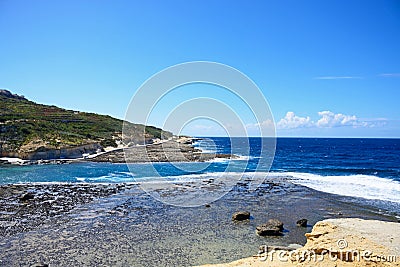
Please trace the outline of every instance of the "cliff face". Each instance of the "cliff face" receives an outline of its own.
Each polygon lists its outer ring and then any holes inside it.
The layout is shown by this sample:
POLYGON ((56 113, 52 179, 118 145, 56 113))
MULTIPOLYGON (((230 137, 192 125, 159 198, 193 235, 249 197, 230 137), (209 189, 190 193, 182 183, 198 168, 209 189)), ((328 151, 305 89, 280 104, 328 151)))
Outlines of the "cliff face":
MULTIPOLYGON (((17 95, 0 88, 0 157, 19 157, 25 159, 44 159, 75 158, 82 157, 82 154, 88 153, 90 154, 109 146, 117 147, 118 144, 127 145, 122 143, 122 129, 124 121, 113 118, 109 116, 63 109, 55 106, 43 105, 32 102, 22 96, 17 95)), ((159 128, 126 122, 129 129, 129 145, 142 144, 152 139, 161 137, 161 131, 166 138, 173 135, 168 132, 163 132, 159 128)))
POLYGON ((103 147, 97 143, 89 144, 75 147, 67 148, 58 148, 60 149, 42 147, 30 152, 16 152, 2 151, 2 157, 11 157, 20 158, 26 160, 38 160, 61 159, 68 159, 81 158, 85 154, 91 154, 103 151, 103 147))
POLYGON ((49 159, 66 159, 81 158, 83 154, 91 154, 102 151, 103 147, 96 143, 92 143, 94 144, 90 144, 69 148, 51 149, 37 150, 33 152, 27 153, 20 153, 17 157, 30 160, 49 159))

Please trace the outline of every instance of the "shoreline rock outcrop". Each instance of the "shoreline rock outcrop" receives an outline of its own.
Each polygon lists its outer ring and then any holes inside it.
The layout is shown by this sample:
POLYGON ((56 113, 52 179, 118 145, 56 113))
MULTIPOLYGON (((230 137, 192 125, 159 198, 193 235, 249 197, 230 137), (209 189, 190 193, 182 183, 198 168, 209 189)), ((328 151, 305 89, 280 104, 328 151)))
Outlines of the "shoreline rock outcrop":
POLYGON ((228 263, 201 265, 204 267, 229 267, 250 266, 254 267, 269 266, 325 266, 329 267, 338 266, 348 267, 353 266, 400 266, 400 227, 400 223, 374 220, 367 220, 355 218, 342 218, 340 219, 329 219, 321 221, 315 224, 311 232, 306 234, 307 242, 303 247, 293 250, 289 248, 277 247, 272 246, 265 248, 252 257, 242 259, 228 263))

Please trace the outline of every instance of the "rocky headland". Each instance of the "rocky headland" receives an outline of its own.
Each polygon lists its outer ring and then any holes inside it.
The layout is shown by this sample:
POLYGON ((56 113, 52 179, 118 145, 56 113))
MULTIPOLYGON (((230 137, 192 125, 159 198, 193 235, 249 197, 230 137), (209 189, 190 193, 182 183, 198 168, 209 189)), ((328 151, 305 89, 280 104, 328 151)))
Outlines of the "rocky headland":
POLYGON ((211 160, 217 158, 236 158, 236 156, 227 154, 204 153, 199 149, 193 147, 191 138, 186 137, 184 138, 177 138, 154 144, 149 144, 145 146, 136 146, 114 150, 103 153, 95 157, 87 158, 88 161, 102 162, 123 163, 161 162, 202 162, 211 160))
POLYGON ((64 109, 51 105, 45 105, 36 103, 27 99, 23 96, 16 95, 5 89, 0 89, 0 157, 17 158, 25 160, 50 160, 83 158, 88 155, 103 152, 108 148, 125 147, 148 144, 158 139, 168 139, 172 137, 172 133, 152 126, 147 126, 133 123, 114 118, 110 116, 64 109), (122 131, 124 127, 124 140, 122 140, 122 131))

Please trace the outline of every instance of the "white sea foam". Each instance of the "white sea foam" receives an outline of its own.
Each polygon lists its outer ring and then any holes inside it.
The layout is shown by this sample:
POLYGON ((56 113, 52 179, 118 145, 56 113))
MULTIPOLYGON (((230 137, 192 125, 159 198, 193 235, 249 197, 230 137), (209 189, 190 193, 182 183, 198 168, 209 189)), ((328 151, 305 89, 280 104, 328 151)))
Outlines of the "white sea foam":
POLYGON ((208 154, 215 154, 216 152, 216 150, 207 149, 203 148, 197 148, 201 150, 201 153, 208 154))
POLYGON ((201 153, 209 154, 213 154, 217 152, 218 150, 214 142, 212 141, 210 142, 209 140, 203 139, 204 140, 196 141, 192 144, 193 146, 201 151, 201 153), (211 146, 210 144, 211 142, 211 146))
POLYGON ((208 173, 196 174, 192 174, 172 176, 154 177, 145 177, 137 178, 137 182, 144 183, 158 183, 161 181, 167 183, 179 183, 196 182, 212 178, 217 179, 221 178, 227 181, 239 181, 240 179, 244 179, 248 180, 249 179, 256 181, 260 181, 266 177, 267 177, 268 173, 264 172, 245 172, 243 173, 239 172, 206 172, 208 173))
POLYGON ((228 162, 232 159, 226 158, 214 158, 212 159, 207 161, 207 162, 222 163, 228 162))
MULTIPOLYGON (((219 158, 217 157, 213 159, 206 161, 208 162, 223 163, 231 161, 248 161, 253 159, 256 157, 250 156, 234 155, 237 157, 233 158, 219 158)), ((260 158, 259 156, 258 158, 260 158)))
POLYGON ((271 175, 280 176, 289 176, 289 178, 293 183, 302 185, 320 191, 335 194, 346 196, 357 197, 368 199, 375 199, 400 203, 400 182, 385 178, 369 175, 359 175, 337 176, 324 176, 315 174, 291 172, 285 172, 283 173, 274 173, 271 175))
POLYGON ((251 156, 248 156, 238 155, 238 157, 231 160, 247 161, 255 158, 251 156))
POLYGON ((83 182, 75 183, 73 183, 65 181, 44 181, 42 182, 19 182, 15 184, 22 185, 63 185, 80 184, 87 184, 83 182))
POLYGON ((93 182, 100 181, 119 182, 131 182, 134 180, 134 176, 132 173, 128 172, 117 172, 115 173, 109 173, 109 174, 96 177, 76 177, 75 179, 80 182, 93 182))
POLYGON ((24 160, 20 158, 4 157, 0 157, 0 161, 8 161, 10 163, 22 163, 26 161, 27 160, 24 160))
MULTIPOLYGON (((273 172, 267 173, 263 172, 249 173, 225 172, 211 172, 200 174, 193 174, 172 176, 160 177, 135 177, 135 175, 129 172, 117 172, 95 177, 75 177, 77 183, 86 183, 90 182, 99 183, 112 183, 119 182, 132 183, 136 182, 143 183, 161 182, 159 181, 178 183, 193 182, 211 178, 220 178, 238 181, 242 175, 244 179, 253 178, 259 182, 268 175, 269 179, 278 178, 289 179, 292 183, 305 186, 320 191, 340 195, 374 200, 374 199, 393 202, 400 203, 400 182, 391 179, 383 178, 371 175, 356 175, 326 176, 308 173, 292 172, 273 172)), ((216 159, 221 162, 228 161, 230 159, 216 159)), ((43 182, 47 184, 60 182, 43 182)), ((238 160, 244 160, 243 158, 238 160)))

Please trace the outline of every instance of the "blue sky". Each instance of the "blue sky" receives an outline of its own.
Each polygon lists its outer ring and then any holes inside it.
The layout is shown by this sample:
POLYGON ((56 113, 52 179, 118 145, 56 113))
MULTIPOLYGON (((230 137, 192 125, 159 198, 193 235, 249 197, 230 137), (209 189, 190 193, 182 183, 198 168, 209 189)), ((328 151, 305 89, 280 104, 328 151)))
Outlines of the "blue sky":
MULTIPOLYGON (((123 118, 131 97, 144 81, 164 68, 187 61, 212 61, 230 65, 250 77, 262 91, 269 103, 279 136, 400 137, 399 99, 400 93, 400 1, 203 1, 36 1, 0 0, 0 86, 40 103, 52 104, 66 108, 112 115, 119 118, 123 118)), ((197 121, 188 126, 185 133, 195 135, 211 135, 220 134, 209 122, 197 121)), ((208 95, 209 88, 199 88, 180 95, 174 100, 208 95)), ((229 98, 222 93, 211 96, 221 100, 229 98)), ((161 124, 160 119, 153 115, 151 124, 161 124)), ((170 107, 166 106, 159 109, 166 113, 170 107)), ((236 100, 227 104, 236 105, 236 100)))

